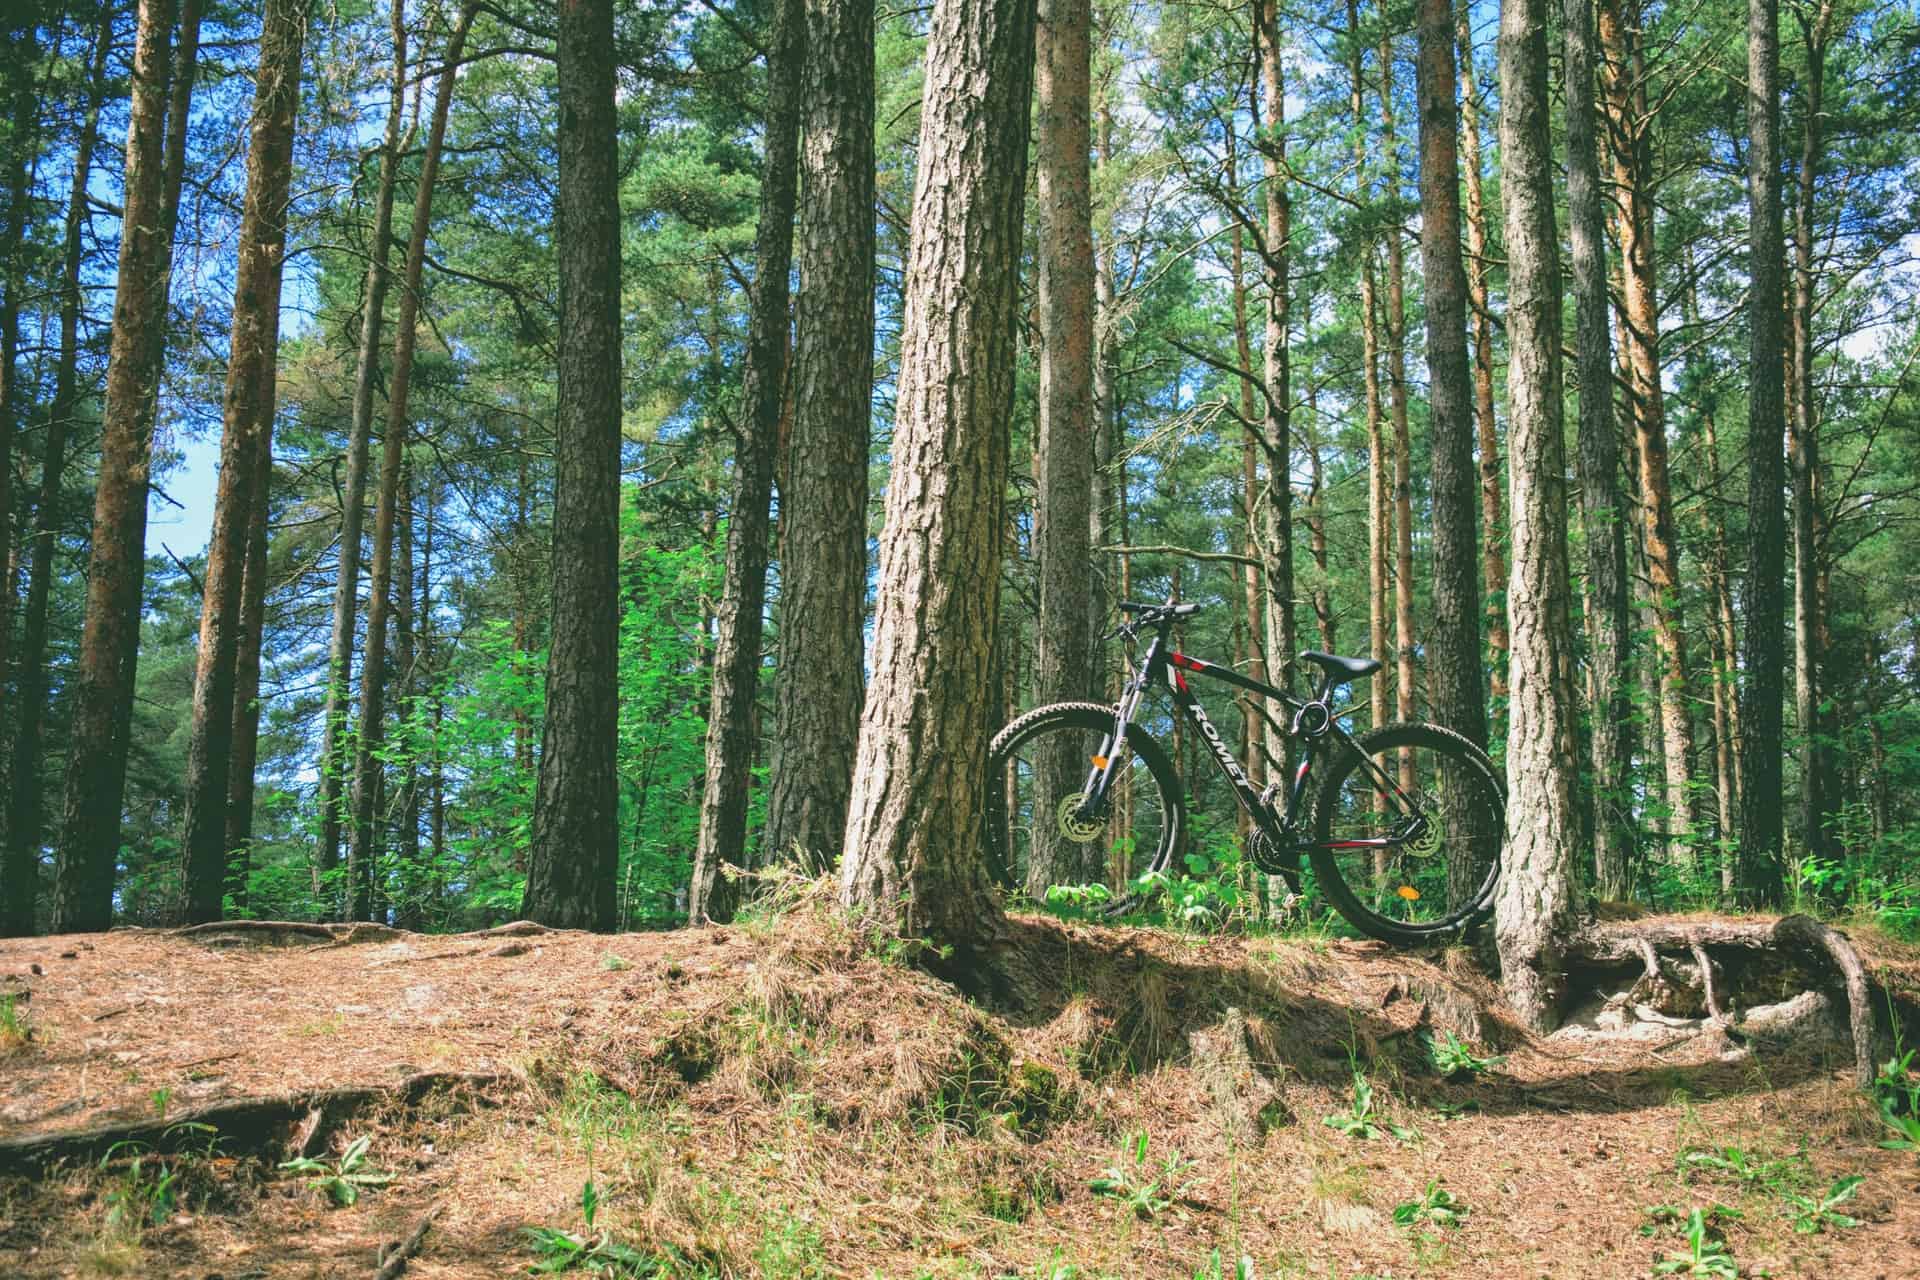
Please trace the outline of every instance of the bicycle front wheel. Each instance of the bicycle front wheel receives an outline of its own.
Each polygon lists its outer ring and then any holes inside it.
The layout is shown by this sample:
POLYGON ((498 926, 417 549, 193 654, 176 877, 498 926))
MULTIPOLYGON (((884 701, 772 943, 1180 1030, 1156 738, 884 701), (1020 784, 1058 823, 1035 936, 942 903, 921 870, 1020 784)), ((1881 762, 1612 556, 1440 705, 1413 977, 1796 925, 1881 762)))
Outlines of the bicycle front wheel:
POLYGON ((1485 753, 1459 734, 1432 724, 1394 724, 1368 732, 1337 756, 1319 788, 1314 815, 1314 842, 1309 854, 1318 885, 1339 912, 1363 933, 1403 946, 1442 940, 1489 913, 1504 839, 1504 784, 1485 753))
POLYGON ((990 746, 985 839, 989 871, 1001 885, 1043 902, 1049 886, 1103 884, 1116 900, 1128 896, 1131 881, 1149 871, 1163 870, 1171 863, 1184 836, 1185 816, 1177 774, 1163 750, 1137 725, 1129 726, 1126 744, 1116 753, 1112 742, 1115 708, 1093 703, 1061 703, 1030 711, 1003 728, 990 746), (1105 759, 1119 756, 1108 791, 1095 812, 1087 812, 1086 793, 1105 759))

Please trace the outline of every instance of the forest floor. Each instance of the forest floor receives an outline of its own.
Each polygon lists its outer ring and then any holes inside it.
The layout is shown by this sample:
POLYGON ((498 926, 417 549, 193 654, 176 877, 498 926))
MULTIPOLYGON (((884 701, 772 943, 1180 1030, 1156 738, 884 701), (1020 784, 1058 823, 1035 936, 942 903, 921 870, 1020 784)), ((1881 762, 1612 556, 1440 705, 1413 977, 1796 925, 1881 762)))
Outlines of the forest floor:
MULTIPOLYGON (((1770 1054, 1709 1034, 1530 1037, 1515 1026, 1467 952, 1401 953, 1367 942, 1185 935, 1020 918, 1054 948, 1053 989, 1014 1014, 992 1014, 810 901, 753 924, 676 933, 421 936, 364 928, 327 935, 138 931, 1 942, 0 1145, 0 1277, 374 1278, 381 1250, 435 1215, 403 1273, 421 1279, 512 1276, 572 1246, 600 1274, 703 1277, 1235 1277, 1356 1277, 1629 1277, 1681 1257, 1689 1275, 1920 1277, 1920 1153, 1882 1149, 1888 1131, 1849 1075, 1849 1050, 1770 1054), (1446 1078, 1433 1065, 1429 1038, 1453 1030, 1496 1062, 1446 1078), (320 1183, 363 1138, 358 1201, 336 1208, 320 1183), (1808 1212, 1851 1177, 1863 1180, 1824 1215, 1808 1212), (282 1172, 290 1150, 304 1150, 322 1172, 282 1172), (537 1228, 571 1233, 576 1245, 536 1246, 537 1228), (1684 1229, 1694 1208, 1709 1231, 1695 1252, 1684 1229), (581 1219, 586 1184, 598 1199, 592 1233, 581 1219)), ((1878 983, 1920 991, 1920 948, 1855 936, 1878 983)))

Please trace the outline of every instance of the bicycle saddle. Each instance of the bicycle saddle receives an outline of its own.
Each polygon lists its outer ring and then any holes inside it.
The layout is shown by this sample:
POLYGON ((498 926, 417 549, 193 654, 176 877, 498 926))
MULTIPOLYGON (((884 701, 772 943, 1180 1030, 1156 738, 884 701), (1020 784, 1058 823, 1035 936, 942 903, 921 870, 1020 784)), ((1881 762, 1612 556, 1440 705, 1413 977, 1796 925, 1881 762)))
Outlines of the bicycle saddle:
POLYGON ((1329 682, 1329 688, 1368 676, 1381 669, 1382 663, 1376 659, 1339 656, 1317 651, 1304 651, 1298 655, 1301 660, 1313 662, 1323 670, 1329 682))

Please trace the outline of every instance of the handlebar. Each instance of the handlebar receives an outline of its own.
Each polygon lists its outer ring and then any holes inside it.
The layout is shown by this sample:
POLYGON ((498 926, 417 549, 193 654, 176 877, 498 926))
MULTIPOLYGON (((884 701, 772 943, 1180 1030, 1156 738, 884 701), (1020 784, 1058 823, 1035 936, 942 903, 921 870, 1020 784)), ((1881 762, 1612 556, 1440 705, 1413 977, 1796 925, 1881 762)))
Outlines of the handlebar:
POLYGON ((1114 630, 1108 633, 1107 638, 1123 637, 1131 642, 1140 629, 1152 627, 1167 627, 1198 614, 1202 606, 1198 603, 1150 603, 1123 601, 1117 606, 1122 612, 1137 615, 1132 618, 1121 622, 1114 630))

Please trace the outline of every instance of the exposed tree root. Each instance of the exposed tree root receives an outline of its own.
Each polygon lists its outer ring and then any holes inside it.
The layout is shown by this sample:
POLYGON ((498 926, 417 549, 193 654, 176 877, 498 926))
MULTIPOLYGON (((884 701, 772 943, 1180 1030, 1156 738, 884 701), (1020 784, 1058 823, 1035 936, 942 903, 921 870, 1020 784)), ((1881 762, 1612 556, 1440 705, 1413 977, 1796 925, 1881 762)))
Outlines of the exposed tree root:
POLYGON ((381 1247, 379 1259, 379 1267, 374 1280, 396 1280, 405 1270, 409 1259, 417 1253, 429 1229, 442 1210, 443 1204, 436 1204, 426 1212, 406 1239, 395 1245, 381 1247))
POLYGON ((1776 954, 1837 976, 1846 993, 1856 1081, 1863 1088, 1874 1078, 1874 1020, 1868 980, 1859 956, 1845 936, 1808 916, 1795 914, 1772 921, 1697 920, 1658 920, 1596 925, 1577 934, 1566 951, 1570 960, 1595 965, 1638 962, 1644 967, 1648 981, 1656 985, 1667 979, 1656 953, 1668 950, 1686 955, 1696 967, 1700 998, 1713 1024, 1738 1031, 1739 1025, 1724 1002, 1731 994, 1715 986, 1713 950, 1776 954))
POLYGON ((229 1099, 163 1118, 149 1117, 52 1134, 0 1140, 0 1174, 36 1174, 61 1161, 94 1161, 118 1143, 137 1143, 158 1152, 205 1146, 207 1125, 217 1132, 223 1154, 262 1153, 286 1148, 295 1141, 304 1150, 354 1112, 376 1103, 395 1102, 410 1105, 436 1090, 464 1087, 477 1090, 513 1078, 497 1073, 424 1072, 391 1086, 344 1087, 271 1096, 229 1099))

